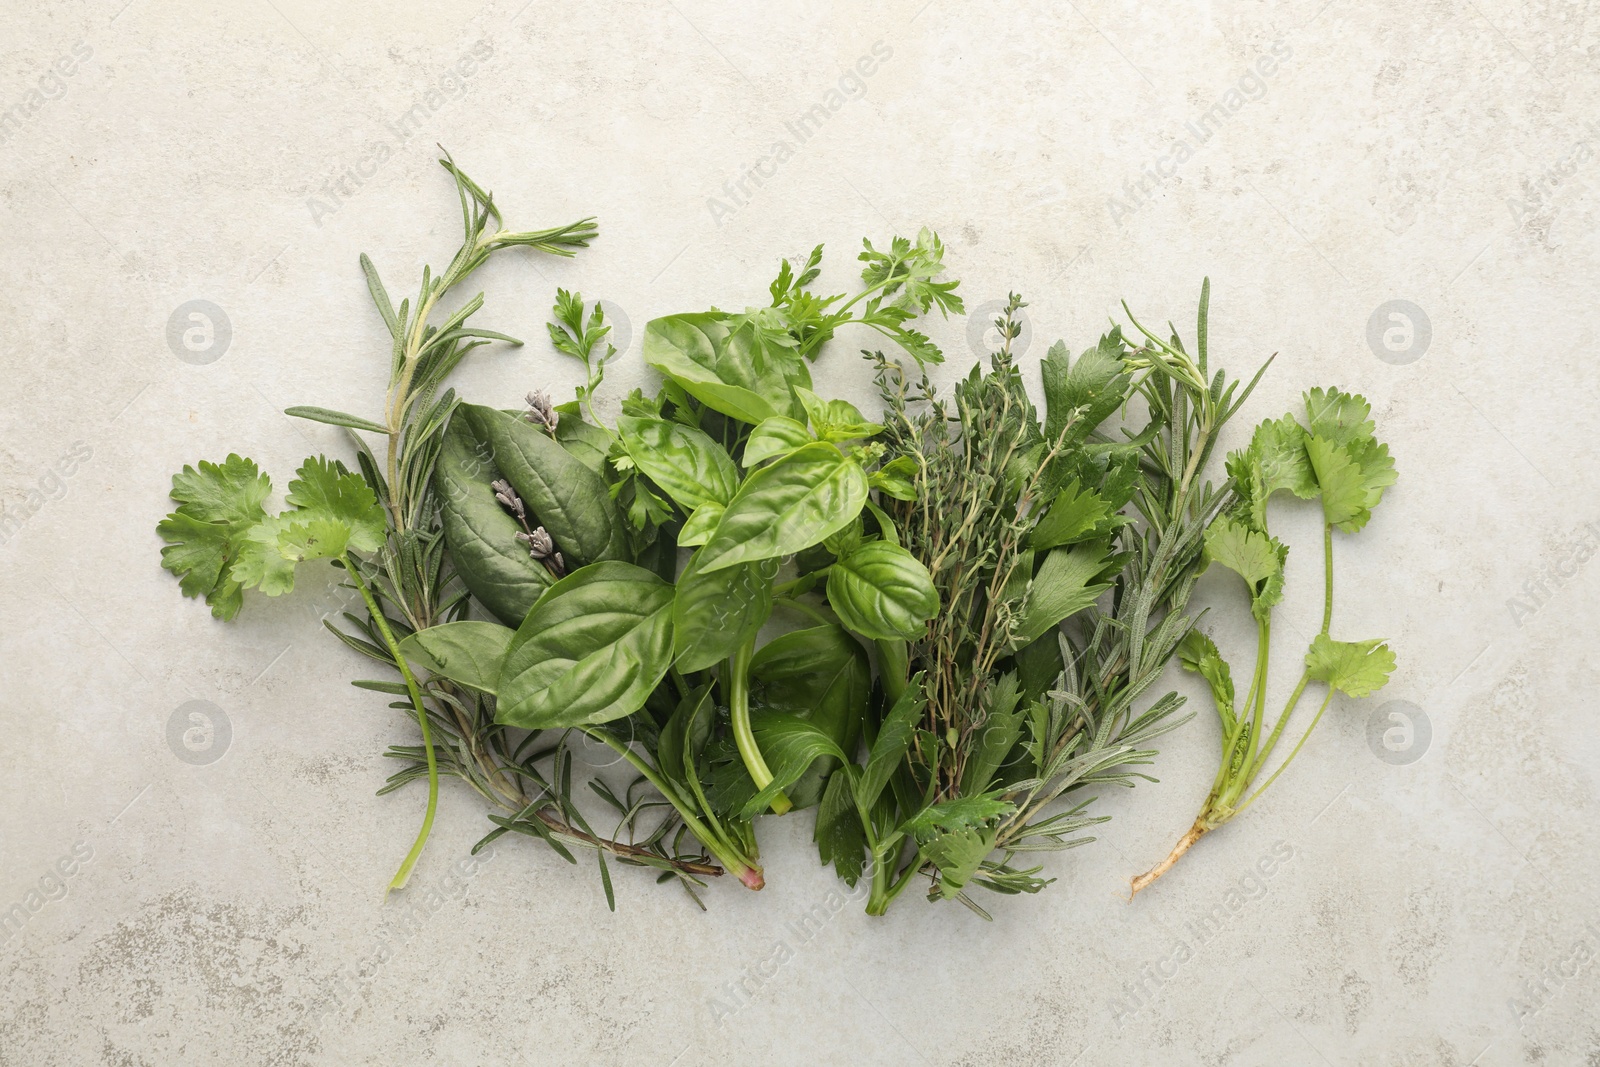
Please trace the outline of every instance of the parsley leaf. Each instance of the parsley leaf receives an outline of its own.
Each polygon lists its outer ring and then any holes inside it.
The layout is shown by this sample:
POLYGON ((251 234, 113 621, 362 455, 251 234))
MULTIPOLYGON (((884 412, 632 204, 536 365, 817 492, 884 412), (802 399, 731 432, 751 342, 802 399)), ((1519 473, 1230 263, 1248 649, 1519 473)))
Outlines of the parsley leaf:
POLYGON ((172 497, 180 506, 156 527, 158 535, 170 544, 162 550, 162 566, 178 576, 182 593, 189 598, 203 596, 217 619, 231 620, 242 607, 242 588, 228 570, 244 548, 246 532, 265 517, 263 503, 271 490, 270 480, 252 460, 231 453, 222 464, 200 461, 196 467, 187 466, 173 477, 172 497))
POLYGON ((386 517, 374 493, 363 477, 348 470, 341 462, 320 456, 308 458, 299 469, 285 500, 292 506, 277 516, 265 517, 247 532, 238 557, 230 573, 233 580, 245 588, 259 588, 264 595, 277 596, 293 591, 295 564, 309 560, 337 557, 352 549, 369 553, 379 551, 386 541, 386 517))
POLYGON ((1350 642, 1335 641, 1325 634, 1319 634, 1313 641, 1306 658, 1306 670, 1310 678, 1325 682, 1331 687, 1353 697, 1364 697, 1384 686, 1395 666, 1395 655, 1381 639, 1350 642))
POLYGON ((1222 516, 1212 523, 1205 534, 1205 555, 1208 561, 1216 562, 1240 575, 1249 587, 1252 601, 1252 614, 1260 621, 1265 621, 1270 608, 1282 599, 1283 583, 1283 569, 1288 550, 1286 545, 1232 517, 1222 516))

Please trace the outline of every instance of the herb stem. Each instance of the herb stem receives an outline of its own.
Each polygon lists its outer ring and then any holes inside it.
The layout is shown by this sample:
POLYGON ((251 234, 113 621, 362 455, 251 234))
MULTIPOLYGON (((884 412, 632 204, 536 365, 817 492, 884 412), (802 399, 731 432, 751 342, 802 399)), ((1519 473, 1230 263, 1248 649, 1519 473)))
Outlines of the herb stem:
MULTIPOLYGON (((1246 808, 1270 786, 1295 758, 1314 729, 1328 706, 1336 690, 1331 686, 1316 714, 1304 733, 1286 759, 1273 773, 1234 813, 1237 814, 1246 808)), ((1297 689, 1295 698, 1297 701, 1300 690, 1297 689)), ((1288 714, 1287 709, 1283 721, 1287 720, 1288 714)))
MULTIPOLYGON (((741 644, 729 661, 728 672, 728 688, 730 707, 730 719, 739 753, 758 791, 764 789, 773 782, 774 776, 763 758, 752 729, 749 710, 749 667, 754 653, 754 637, 741 644)), ((771 810, 776 814, 784 814, 792 808, 792 802, 780 791, 772 801, 771 810)))
POLYGON ((428 798, 424 819, 416 839, 388 887, 388 892, 405 887, 430 835, 436 812, 438 797, 438 772, 428 716, 424 707, 419 686, 383 613, 349 555, 346 551, 338 559, 352 579, 404 679, 420 727, 428 771, 428 798))
POLYGON ((752 863, 723 835, 705 824, 663 776, 627 744, 604 729, 584 729, 586 734, 613 749, 649 781, 676 810, 691 833, 724 864, 725 868, 750 889, 761 889, 764 883, 761 869, 752 863))

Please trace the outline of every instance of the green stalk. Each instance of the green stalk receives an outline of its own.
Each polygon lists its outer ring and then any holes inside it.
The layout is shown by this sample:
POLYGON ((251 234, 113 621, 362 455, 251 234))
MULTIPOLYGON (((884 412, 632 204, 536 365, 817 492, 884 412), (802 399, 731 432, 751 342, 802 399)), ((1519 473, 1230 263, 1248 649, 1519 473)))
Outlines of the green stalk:
POLYGON ((352 579, 402 675, 420 727, 428 771, 428 797, 424 820, 415 841, 385 892, 405 887, 430 835, 436 812, 438 796, 438 774, 430 727, 418 684, 388 624, 385 616, 347 553, 341 553, 338 559, 352 579))
MULTIPOLYGON (((1269 787, 1294 759, 1317 725, 1330 702, 1336 690, 1330 686, 1326 696, 1309 726, 1289 755, 1260 788, 1255 791, 1237 810, 1235 814, 1244 810, 1263 792, 1269 787)), ((1286 721, 1288 713, 1286 710, 1284 718, 1286 721)))
POLYGON ((675 809, 691 833, 743 884, 754 891, 764 887, 763 871, 721 833, 703 823, 693 810, 664 778, 628 745, 605 730, 584 730, 586 735, 600 741, 618 753, 652 784, 675 809))
MULTIPOLYGON (((728 671, 728 686, 731 723, 739 753, 758 791, 770 785, 774 778, 760 751, 752 729, 749 710, 749 668, 754 650, 754 638, 741 644, 729 662, 728 671)), ((782 815, 792 809, 792 802, 780 791, 772 802, 771 809, 774 814, 782 815)))
POLYGON ((878 667, 887 707, 892 707, 904 693, 909 679, 909 659, 908 642, 903 639, 876 639, 875 644, 879 658, 878 667))
POLYGON ((1331 524, 1325 521, 1324 526, 1325 599, 1325 603, 1322 622, 1321 633, 1325 635, 1329 634, 1331 623, 1331 614, 1333 603, 1333 577, 1331 524))
MULTIPOLYGON (((1241 794, 1264 766, 1310 680, 1308 671, 1303 673, 1278 720, 1268 741, 1257 757, 1252 760, 1239 793, 1241 794)), ((1321 635, 1327 635, 1330 630, 1333 592, 1331 524, 1324 522, 1325 599, 1321 635)), ((1288 757, 1250 797, 1233 812, 1237 814, 1255 800, 1282 772, 1295 757, 1318 722, 1332 697, 1333 690, 1330 686, 1328 695, 1310 725, 1288 757)))

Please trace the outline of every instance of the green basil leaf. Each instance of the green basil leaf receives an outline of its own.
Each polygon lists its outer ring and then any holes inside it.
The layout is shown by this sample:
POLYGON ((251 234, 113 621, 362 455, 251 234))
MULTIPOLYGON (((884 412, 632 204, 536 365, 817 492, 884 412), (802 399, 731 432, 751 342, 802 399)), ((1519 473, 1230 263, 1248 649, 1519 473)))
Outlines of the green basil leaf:
POLYGON ((673 608, 674 654, 677 668, 685 672, 699 671, 733 655, 737 648, 755 636, 772 612, 771 582, 778 572, 777 560, 762 560, 707 573, 700 568, 700 553, 696 553, 678 580, 673 608))
POLYGON ((657 765, 663 774, 675 783, 687 782, 687 769, 691 766, 709 738, 711 716, 701 714, 703 707, 711 698, 712 686, 708 683, 686 694, 680 701, 666 723, 661 729, 656 747, 657 765))
POLYGON ((656 575, 631 564, 609 561, 583 567, 554 584, 532 609, 512 639, 501 674, 496 722, 528 729, 577 726, 621 719, 639 710, 671 665, 673 588, 656 575))
POLYGON ((413 665, 461 684, 491 694, 496 694, 502 664, 515 631, 507 627, 488 622, 467 620, 441 624, 415 632, 399 642, 401 651, 413 665))
POLYGON ((742 465, 748 470, 767 460, 782 457, 813 441, 812 435, 800 421, 783 416, 778 416, 764 420, 755 427, 746 442, 742 458, 742 465))
POLYGON ((830 568, 827 584, 828 602, 844 624, 853 631, 871 639, 916 638, 924 632, 926 622, 939 611, 939 595, 925 566, 904 548, 882 539, 863 543, 837 560, 830 568))
POLYGON ((703 545, 710 537, 725 510, 722 505, 708 502, 698 506, 685 522, 678 534, 677 542, 679 546, 689 547, 703 545))
POLYGON ((842 762, 848 759, 834 740, 825 732, 807 720, 782 713, 770 713, 751 722, 758 744, 774 776, 774 780, 748 801, 740 813, 741 818, 752 818, 769 808, 778 794, 790 788, 817 760, 827 757, 842 762))
POLYGON ((726 509, 710 539, 702 549, 702 569, 708 572, 756 560, 791 554, 815 544, 852 522, 862 509, 867 497, 866 477, 860 465, 829 443, 814 442, 749 475, 726 509))
POLYGON ((871 422, 853 405, 843 399, 823 400, 808 388, 796 387, 795 392, 805 410, 812 429, 820 440, 838 442, 871 437, 883 432, 884 425, 871 422))
POLYGON ((496 468, 514 488, 538 522, 546 529, 570 566, 629 558, 626 527, 603 479, 544 432, 521 419, 501 411, 477 405, 463 404, 454 418, 462 419, 475 438, 488 445, 496 468))
POLYGON ((642 346, 644 359, 709 408, 753 425, 776 415, 800 416, 802 412, 792 393, 793 386, 810 386, 810 377, 803 360, 786 349, 766 346, 748 325, 730 333, 727 316, 719 312, 667 316, 647 322, 642 346))
POLYGON ((724 448, 702 431, 669 420, 642 418, 624 415, 618 421, 618 430, 630 457, 638 468, 688 512, 705 503, 727 504, 738 489, 740 478, 737 470, 724 448))
POLYGON ((453 419, 446 432, 434 473, 434 490, 441 504, 440 513, 446 547, 461 581, 485 608, 507 625, 518 626, 541 595, 555 582, 548 569, 531 557, 526 547, 515 539, 521 528, 500 506, 489 483, 499 476, 488 445, 475 439, 463 419, 453 419))
POLYGON ((873 472, 869 479, 869 484, 884 494, 898 500, 909 501, 916 499, 915 481, 919 472, 916 462, 908 456, 899 456, 873 472))

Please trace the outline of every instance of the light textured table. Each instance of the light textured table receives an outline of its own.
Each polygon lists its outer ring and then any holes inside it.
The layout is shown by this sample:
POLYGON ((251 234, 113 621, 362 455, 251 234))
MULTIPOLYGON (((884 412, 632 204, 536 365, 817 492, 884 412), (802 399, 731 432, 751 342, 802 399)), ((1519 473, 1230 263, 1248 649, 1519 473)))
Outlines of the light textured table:
MULTIPOLYGON (((1597 394, 1600 10, 1582 3, 1003 4, 753 5, 677 2, 327 5, 296 0, 105 0, 0 12, 0 355, 6 399, 0 442, 0 702, 6 739, 0 761, 0 1064, 213 1064, 1592 1064, 1600 1054, 1596 684, 1597 394), (1124 297, 1142 318, 1190 329, 1201 277, 1212 276, 1212 353, 1238 375, 1279 354, 1231 441, 1317 383, 1368 395, 1402 476, 1360 538, 1340 542, 1336 637, 1388 636, 1400 655, 1390 688, 1365 704, 1341 700, 1273 793, 1130 906, 1126 879, 1165 854, 1208 788, 1218 740, 1209 707, 1163 744, 1156 784, 1103 800, 1099 842, 1045 861, 1058 881, 1037 898, 985 898, 995 922, 907 896, 887 919, 869 920, 815 861, 807 817, 761 822, 770 887, 713 886, 704 915, 640 871, 618 871, 618 912, 608 914, 592 864, 571 868, 536 843, 506 841, 464 874, 451 867, 488 826, 477 798, 452 784, 413 891, 384 905, 380 893, 420 817, 420 791, 379 799, 384 747, 414 736, 405 718, 347 682, 369 672, 315 623, 339 601, 330 573, 224 627, 159 569, 154 531, 175 468, 238 450, 285 479, 304 454, 343 447, 334 431, 281 416, 291 403, 375 412, 388 348, 355 262, 368 251, 398 294, 453 251, 458 212, 434 142, 495 193, 511 226, 547 226, 595 213, 603 236, 572 262, 507 254, 483 273, 483 325, 531 338, 523 350, 485 350, 459 378, 469 396, 508 405, 534 385, 569 392, 577 377, 541 338, 557 285, 607 300, 630 338, 602 406, 643 380, 637 339, 650 316, 761 303, 778 258, 827 242, 829 283, 848 279, 859 239, 936 228, 972 309, 1019 289, 1030 302, 1030 363, 1057 337, 1088 346, 1124 297)), ((1290 660, 1317 626, 1319 573, 1313 519, 1289 508, 1277 523, 1294 546, 1278 661, 1290 660)), ((824 390, 870 401, 858 338, 840 338, 818 369, 824 390)), ((1248 656, 1237 586, 1208 575, 1197 592, 1235 656, 1248 656)), ((975 358, 966 320, 934 321, 949 380, 975 358)))

